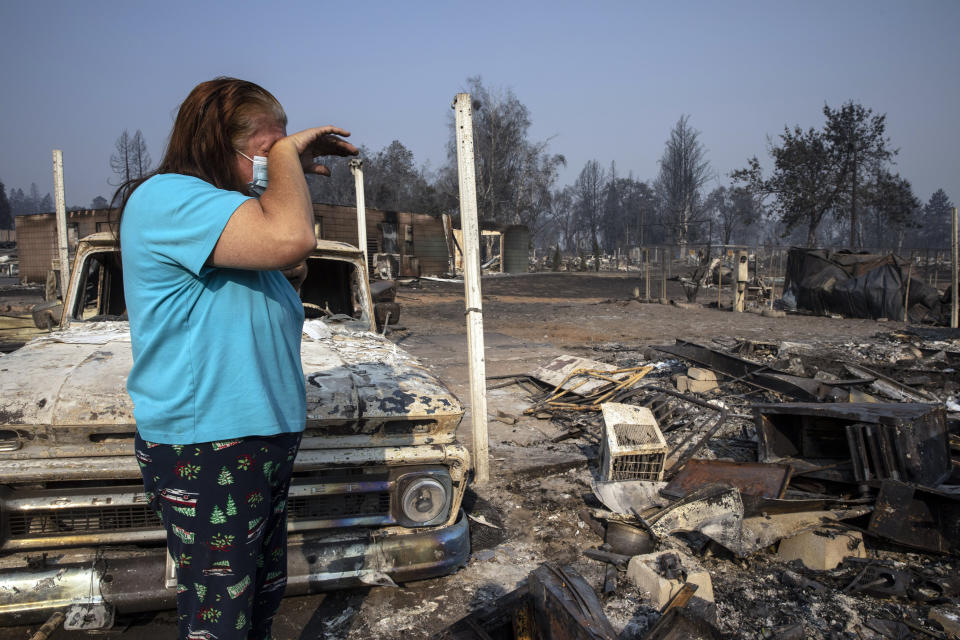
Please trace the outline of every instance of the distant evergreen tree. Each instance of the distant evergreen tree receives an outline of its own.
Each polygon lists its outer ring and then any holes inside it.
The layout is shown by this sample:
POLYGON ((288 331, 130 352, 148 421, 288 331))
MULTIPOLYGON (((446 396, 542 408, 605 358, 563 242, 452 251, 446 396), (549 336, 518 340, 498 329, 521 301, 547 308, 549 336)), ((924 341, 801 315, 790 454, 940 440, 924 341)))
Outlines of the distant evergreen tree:
POLYGON ((10 202, 9 201, 6 194, 5 185, 0 181, 0 229, 12 229, 14 225, 13 215, 10 202))
POLYGON ((29 209, 28 213, 33 214, 40 212, 40 208, 41 198, 38 187, 36 183, 31 183, 30 188, 30 192, 28 200, 29 202, 29 209))
POLYGON ((16 189, 12 189, 9 196, 9 200, 11 209, 11 214, 14 216, 26 213, 26 199, 22 189, 18 188, 16 189))
POLYGON ((928 202, 924 205, 922 213, 921 241, 923 246, 933 248, 950 247, 950 217, 953 204, 942 188, 932 194, 928 202))

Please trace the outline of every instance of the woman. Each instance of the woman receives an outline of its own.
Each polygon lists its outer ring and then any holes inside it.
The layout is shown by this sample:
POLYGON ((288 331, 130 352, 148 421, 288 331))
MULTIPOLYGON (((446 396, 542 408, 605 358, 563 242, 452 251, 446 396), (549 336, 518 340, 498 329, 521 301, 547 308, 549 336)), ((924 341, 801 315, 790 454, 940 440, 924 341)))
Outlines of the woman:
POLYGON ((330 175, 326 168, 313 162, 315 156, 357 154, 356 148, 338 137, 350 134, 334 126, 312 128, 287 136, 284 110, 271 94, 251 82, 219 77, 194 88, 179 109, 164 159, 153 174, 121 186, 121 239, 125 288, 134 363, 127 384, 137 424, 136 452, 148 497, 167 529, 167 547, 177 567, 177 597, 180 637, 267 638, 286 582, 286 498, 305 417, 305 391, 299 352, 303 312, 299 297, 280 271, 303 262, 316 245, 313 210, 304 172, 330 175))

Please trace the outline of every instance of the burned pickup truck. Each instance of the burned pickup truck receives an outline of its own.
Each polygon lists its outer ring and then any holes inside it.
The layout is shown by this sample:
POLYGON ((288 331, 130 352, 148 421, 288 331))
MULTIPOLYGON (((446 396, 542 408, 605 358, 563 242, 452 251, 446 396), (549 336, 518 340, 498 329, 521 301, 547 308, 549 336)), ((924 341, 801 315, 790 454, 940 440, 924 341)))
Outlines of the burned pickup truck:
MULTIPOLYGON (((111 234, 99 232, 80 241, 59 328, 0 359, 0 625, 41 621, 63 610, 66 628, 106 628, 115 615, 175 607, 176 578, 165 548, 165 530, 147 504, 133 450, 135 424, 125 383, 132 361, 128 324, 125 320, 120 252, 111 234)), ((289 596, 355 585, 387 584, 447 574, 465 563, 469 553, 468 526, 460 507, 469 476, 469 454, 454 438, 464 410, 455 396, 414 358, 375 332, 374 309, 362 253, 350 245, 319 240, 301 288, 306 314, 301 355, 307 390, 307 421, 289 498, 289 596)))

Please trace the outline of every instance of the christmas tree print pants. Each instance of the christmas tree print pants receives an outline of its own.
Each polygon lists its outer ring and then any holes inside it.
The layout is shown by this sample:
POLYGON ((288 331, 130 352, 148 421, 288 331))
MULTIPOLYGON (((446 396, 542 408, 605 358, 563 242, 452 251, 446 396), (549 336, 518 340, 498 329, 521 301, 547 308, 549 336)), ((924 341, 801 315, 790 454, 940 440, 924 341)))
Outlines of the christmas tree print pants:
POLYGON ((177 568, 177 603, 180 639, 255 640, 270 638, 271 621, 281 601, 286 584, 286 525, 288 488, 301 433, 185 445, 172 445, 144 442, 137 434, 135 448, 148 500, 165 525, 168 549, 177 568))

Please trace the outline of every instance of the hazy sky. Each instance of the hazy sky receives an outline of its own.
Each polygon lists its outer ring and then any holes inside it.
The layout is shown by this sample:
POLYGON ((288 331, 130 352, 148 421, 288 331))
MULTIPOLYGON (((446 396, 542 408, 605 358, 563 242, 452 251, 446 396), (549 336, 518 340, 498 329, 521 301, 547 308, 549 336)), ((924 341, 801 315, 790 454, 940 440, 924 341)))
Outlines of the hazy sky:
POLYGON ((222 74, 259 82, 278 97, 288 112, 291 130, 332 123, 353 131, 353 142, 378 150, 396 138, 414 151, 416 163, 443 164, 451 100, 469 76, 481 75, 488 86, 511 88, 532 113, 532 139, 552 138, 549 148, 569 159, 560 183, 569 183, 591 158, 643 179, 654 178, 668 133, 681 114, 689 114, 720 180, 755 154, 766 160, 766 139, 781 132, 785 124, 821 127, 824 102, 836 107, 850 98, 887 116, 889 138, 900 151, 896 167, 924 201, 941 186, 956 204, 960 199, 960 4, 957 0, 785 2, 471 2, 185 2, 1 0, 0 13, 0 180, 10 189, 38 183, 41 193, 52 192, 51 148, 63 149, 67 204, 88 205, 96 195, 111 196, 109 158, 121 130, 142 130, 156 165, 162 154, 177 106, 195 84, 222 74))

